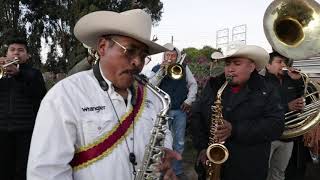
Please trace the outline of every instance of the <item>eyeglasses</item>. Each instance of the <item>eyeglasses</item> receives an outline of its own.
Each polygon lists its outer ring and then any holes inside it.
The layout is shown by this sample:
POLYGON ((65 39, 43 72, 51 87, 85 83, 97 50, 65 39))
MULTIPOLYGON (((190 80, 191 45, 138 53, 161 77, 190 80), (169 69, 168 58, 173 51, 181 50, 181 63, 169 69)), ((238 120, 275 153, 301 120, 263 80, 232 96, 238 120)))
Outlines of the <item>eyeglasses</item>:
POLYGON ((128 48, 124 46, 115 40, 114 39, 110 39, 125 51, 122 52, 130 59, 130 60, 135 58, 140 57, 144 62, 145 58, 150 54, 145 50, 142 50, 138 48, 128 48))

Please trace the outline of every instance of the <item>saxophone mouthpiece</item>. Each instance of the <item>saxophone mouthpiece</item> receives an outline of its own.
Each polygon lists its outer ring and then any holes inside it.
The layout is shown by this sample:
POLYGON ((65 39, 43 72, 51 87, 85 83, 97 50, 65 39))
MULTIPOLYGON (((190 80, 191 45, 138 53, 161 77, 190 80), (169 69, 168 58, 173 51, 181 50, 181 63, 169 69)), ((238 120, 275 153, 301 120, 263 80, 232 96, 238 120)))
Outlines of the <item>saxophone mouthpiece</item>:
POLYGON ((133 76, 136 80, 145 85, 148 83, 147 77, 145 75, 141 74, 133 74, 133 76))
POLYGON ((233 78, 233 76, 229 75, 226 76, 226 81, 231 82, 233 78))

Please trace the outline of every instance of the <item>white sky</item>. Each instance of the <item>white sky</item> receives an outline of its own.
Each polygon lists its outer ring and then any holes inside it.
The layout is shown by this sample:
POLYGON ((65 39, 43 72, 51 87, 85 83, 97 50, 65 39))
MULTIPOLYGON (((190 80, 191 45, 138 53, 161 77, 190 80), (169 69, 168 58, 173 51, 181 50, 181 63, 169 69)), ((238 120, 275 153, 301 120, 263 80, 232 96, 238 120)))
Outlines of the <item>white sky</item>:
MULTIPOLYGON (((152 36, 155 35, 160 39, 156 42, 163 45, 164 44, 171 41, 171 36, 173 36, 173 44, 180 49, 190 47, 201 48, 206 45, 216 48, 216 31, 226 28, 229 28, 229 38, 231 41, 232 28, 239 25, 246 24, 247 28, 247 35, 246 44, 258 45, 264 48, 268 51, 272 51, 264 34, 263 25, 263 17, 266 9, 273 0, 162 0, 163 4, 163 11, 161 20, 157 26, 153 27, 152 36)), ((161 59, 161 55, 157 55, 152 58, 154 60, 147 65, 146 69, 148 69, 155 64, 161 59)), ((320 0, 315 1, 320 2, 320 0)))
POLYGON ((226 28, 229 28, 230 36, 231 34, 232 27, 244 24, 247 24, 247 44, 253 44, 268 48, 268 43, 263 32, 263 16, 267 7, 273 0, 182 0, 162 0, 163 4, 164 4, 162 18, 157 27, 154 27, 152 34, 157 35, 159 40, 158 43, 162 44, 171 41, 171 36, 173 36, 174 44, 180 49, 188 47, 192 47, 201 48, 205 45, 209 45, 215 48, 216 38, 216 31, 226 28))

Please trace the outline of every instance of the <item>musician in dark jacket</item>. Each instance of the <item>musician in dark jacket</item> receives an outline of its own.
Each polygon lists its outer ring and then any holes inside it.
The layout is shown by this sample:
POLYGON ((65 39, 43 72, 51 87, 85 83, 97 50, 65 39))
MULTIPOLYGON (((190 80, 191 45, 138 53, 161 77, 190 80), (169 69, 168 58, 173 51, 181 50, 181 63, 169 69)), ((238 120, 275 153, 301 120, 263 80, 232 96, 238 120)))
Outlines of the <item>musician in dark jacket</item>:
MULTIPOLYGON (((267 81, 275 87, 280 94, 282 106, 284 107, 285 113, 292 111, 301 111, 304 107, 304 98, 302 97, 304 93, 304 83, 302 78, 299 73, 295 72, 293 68, 287 68, 288 59, 275 51, 269 54, 270 58, 269 62, 264 70, 259 73, 264 75, 267 81), (285 72, 284 68, 288 69, 285 72)), ((267 180, 285 180, 285 172, 291 156, 294 144, 293 142, 293 138, 288 139, 276 140, 272 142, 271 147, 268 176, 267 180)), ((302 138, 296 138, 297 141, 302 138)), ((304 179, 301 177, 297 179, 304 179)))
POLYGON ((40 71, 31 67, 27 62, 29 58, 27 43, 25 40, 16 38, 9 41, 6 57, 0 57, 0 62, 1 66, 15 59, 19 59, 18 64, 12 64, 3 68, 4 72, 3 76, 0 80, 0 141, 2 145, 0 149, 0 167, 1 171, 0 175, 0 179, 7 180, 26 180, 26 171, 29 147, 35 119, 40 103, 46 92, 45 84, 42 75, 40 71))
POLYGON ((226 63, 223 75, 209 79, 199 98, 192 107, 191 126, 193 142, 194 146, 198 152, 198 156, 196 164, 196 170, 199 175, 199 179, 205 179, 205 164, 207 157, 205 152, 208 146, 212 113, 211 107, 216 99, 217 91, 225 81, 225 76, 233 76, 232 82, 225 89, 222 94, 222 106, 223 124, 218 126, 215 132, 215 136, 219 143, 224 141, 230 155, 226 162, 222 164, 221 175, 221 180, 264 180, 267 176, 268 164, 271 142, 276 139, 282 134, 284 126, 284 114, 283 109, 280 103, 280 98, 278 94, 272 86, 268 85, 262 76, 257 73, 264 67, 268 61, 269 57, 268 53, 261 47, 249 45, 245 45, 237 48, 221 58, 226 63))

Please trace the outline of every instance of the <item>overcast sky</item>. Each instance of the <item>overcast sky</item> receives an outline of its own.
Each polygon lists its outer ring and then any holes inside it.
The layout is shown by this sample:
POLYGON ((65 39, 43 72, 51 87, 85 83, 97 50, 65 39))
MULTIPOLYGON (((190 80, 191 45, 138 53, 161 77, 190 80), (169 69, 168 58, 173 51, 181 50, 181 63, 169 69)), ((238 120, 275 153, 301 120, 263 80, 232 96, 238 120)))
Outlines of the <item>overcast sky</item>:
MULTIPOLYGON (((201 48, 206 45, 213 47, 216 47, 216 32, 225 28, 229 28, 230 41, 233 27, 245 24, 247 28, 246 39, 246 44, 258 45, 264 47, 267 51, 271 51, 271 48, 264 34, 263 25, 263 17, 266 9, 273 0, 162 0, 163 4, 163 11, 161 20, 157 26, 153 27, 152 35, 156 35, 160 39, 156 42, 160 44, 164 44, 171 41, 171 36, 173 36, 173 44, 180 49, 191 47, 201 48)), ((160 55, 153 57, 154 62, 151 62, 149 66, 155 64, 159 61, 160 55)), ((320 2, 320 0, 315 1, 320 2)))

